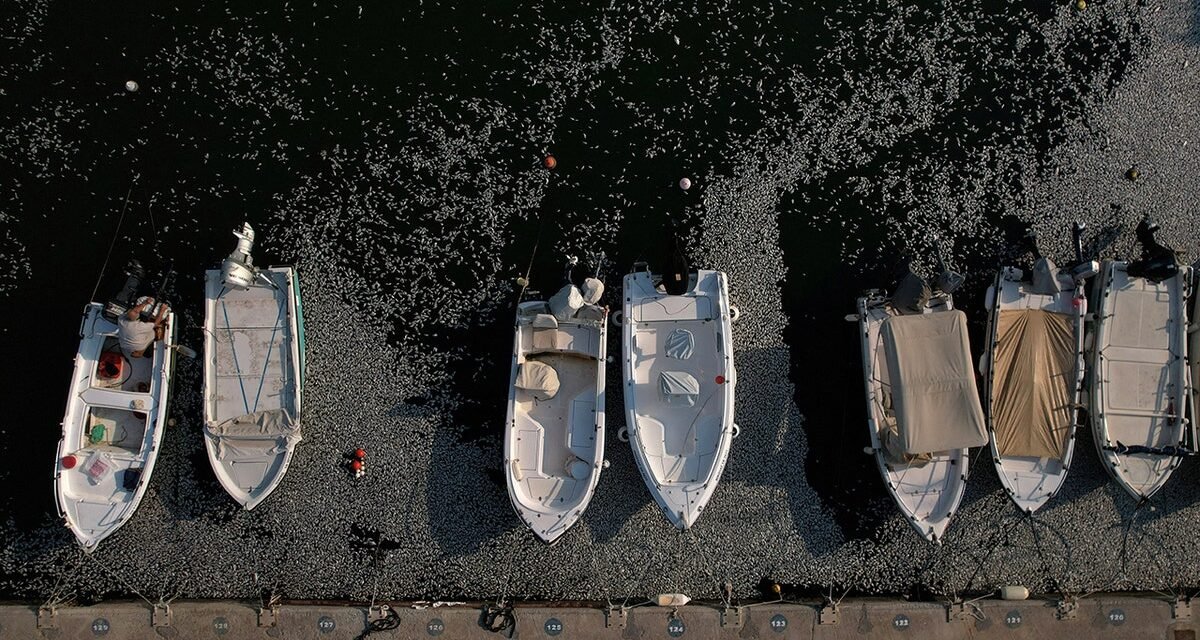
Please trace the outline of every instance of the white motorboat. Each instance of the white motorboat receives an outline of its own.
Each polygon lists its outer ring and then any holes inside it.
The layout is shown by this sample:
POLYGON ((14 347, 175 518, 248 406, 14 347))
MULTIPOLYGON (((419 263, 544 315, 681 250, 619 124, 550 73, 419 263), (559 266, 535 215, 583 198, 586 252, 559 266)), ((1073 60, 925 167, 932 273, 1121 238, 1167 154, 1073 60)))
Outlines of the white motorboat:
POLYGON ((1200 418, 1197 414, 1200 409, 1200 262, 1196 262, 1191 268, 1192 281, 1190 295, 1192 302, 1190 321, 1188 328, 1188 358, 1191 366, 1189 380, 1193 396, 1190 415, 1193 447, 1200 445, 1200 418))
POLYGON ((857 300, 858 314, 848 317, 858 322, 862 346, 864 377, 872 453, 889 492, 914 529, 932 542, 940 542, 963 496, 968 476, 969 448, 984 445, 988 439, 971 361, 965 314, 954 309, 950 286, 932 293, 921 279, 910 272, 892 298, 873 290, 857 300))
POLYGON ((681 530, 692 526, 706 507, 721 477, 737 427, 734 422, 736 376, 731 330, 734 309, 730 307, 726 274, 708 270, 680 270, 666 283, 640 262, 624 279, 624 304, 621 321, 623 326, 626 432, 647 488, 670 521, 681 530))
POLYGON ((300 426, 304 363, 304 330, 298 273, 291 267, 255 268, 250 255, 255 233, 248 223, 241 230, 233 232, 239 241, 234 251, 223 263, 221 269, 206 271, 204 351, 204 428, 206 447, 215 476, 228 493, 249 511, 259 504, 278 486, 288 468, 295 446, 301 439, 300 426))
POLYGON ((607 309, 597 305, 603 287, 599 280, 588 278, 583 292, 569 284, 548 301, 527 301, 519 304, 516 318, 505 436, 504 461, 510 500, 518 516, 543 542, 554 543, 579 520, 593 496, 604 462, 607 309))
POLYGON ((1190 284, 1190 268, 1176 266, 1173 253, 1153 241, 1153 226, 1144 221, 1137 231, 1145 253, 1139 261, 1105 261, 1094 286, 1095 320, 1090 392, 1094 439, 1105 468, 1128 493, 1139 501, 1149 499, 1163 486, 1189 451, 1185 446, 1189 433, 1184 410, 1191 397, 1185 353, 1186 325, 1186 301, 1190 284))
MULTIPOLYGON (((87 553, 129 520, 142 500, 154 469, 165 424, 175 356, 175 313, 165 315, 163 339, 154 343, 152 357, 133 357, 121 351, 116 318, 134 304, 128 299, 126 307, 91 303, 85 308, 69 396, 63 421, 55 472, 55 492, 58 512, 87 553)), ((126 288, 130 294, 136 286, 126 288)))
POLYGON ((1059 269, 1048 259, 1039 256, 1029 276, 1016 267, 1003 267, 984 298, 989 313, 988 346, 981 361, 991 449, 998 475, 1010 498, 1023 512, 1034 513, 1061 489, 1072 462, 1085 372, 1084 337, 1087 306, 1084 281, 1098 272, 1099 264, 1082 260, 1079 242, 1083 227, 1076 225, 1077 266, 1068 271, 1059 269))

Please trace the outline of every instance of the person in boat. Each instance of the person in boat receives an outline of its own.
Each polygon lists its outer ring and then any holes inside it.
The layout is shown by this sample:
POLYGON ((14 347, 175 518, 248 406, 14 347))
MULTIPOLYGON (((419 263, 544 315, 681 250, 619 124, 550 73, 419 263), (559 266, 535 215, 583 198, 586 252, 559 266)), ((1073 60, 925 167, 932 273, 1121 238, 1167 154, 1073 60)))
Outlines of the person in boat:
POLYGON ((150 348, 154 342, 163 339, 165 328, 165 320, 170 308, 165 303, 160 305, 157 315, 150 320, 142 320, 142 313, 148 308, 152 308, 155 302, 154 298, 145 296, 138 299, 137 304, 121 316, 118 320, 118 339, 122 350, 128 357, 152 357, 154 351, 150 348))

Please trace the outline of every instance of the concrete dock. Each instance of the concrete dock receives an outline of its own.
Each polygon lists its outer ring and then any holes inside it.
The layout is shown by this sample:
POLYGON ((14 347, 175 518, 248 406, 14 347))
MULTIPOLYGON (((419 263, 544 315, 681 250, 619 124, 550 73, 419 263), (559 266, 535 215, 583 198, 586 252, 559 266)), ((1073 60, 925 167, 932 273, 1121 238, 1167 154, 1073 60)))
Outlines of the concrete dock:
MULTIPOLYGON (((515 606, 515 638, 613 639, 624 638, 689 638, 700 640, 763 638, 798 639, 899 638, 943 639, 972 638, 1129 638, 1193 640, 1200 625, 1200 609, 1193 619, 1189 602, 1126 594, 1095 595, 1072 601, 1037 599, 1018 601, 983 599, 963 605, 883 599, 844 600, 835 610, 816 602, 761 603, 734 607, 693 603, 673 609, 649 605, 611 610, 604 606, 515 606)), ((28 604, 0 604, 0 639, 82 640, 102 637, 123 639, 220 638, 231 640, 276 638, 357 639, 380 609, 323 603, 284 603, 263 609, 258 603, 227 601, 179 601, 155 608, 144 602, 114 602, 85 607, 61 607, 52 611, 28 604)), ((436 606, 395 602, 394 628, 370 632, 369 639, 434 637, 491 640, 505 636, 481 627, 482 603, 436 606)))

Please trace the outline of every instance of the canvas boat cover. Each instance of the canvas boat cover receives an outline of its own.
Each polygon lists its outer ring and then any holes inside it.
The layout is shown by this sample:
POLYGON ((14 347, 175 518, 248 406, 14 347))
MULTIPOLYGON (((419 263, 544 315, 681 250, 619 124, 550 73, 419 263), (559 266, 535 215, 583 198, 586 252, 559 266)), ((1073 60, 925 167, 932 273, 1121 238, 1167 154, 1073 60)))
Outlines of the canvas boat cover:
POLYGON ((993 358, 991 418, 1000 456, 1025 456, 1060 459, 1063 455, 1072 424, 1071 389, 1074 383, 1076 353, 1073 322, 1069 315, 1036 309, 1000 310, 996 327, 996 342, 993 358))
POLYGON ((575 314, 585 303, 583 296, 579 289, 572 284, 567 284, 556 293, 548 302, 550 310, 557 320, 562 321, 570 320, 575 314))
POLYGON ((546 401, 553 398, 557 393, 560 387, 560 382, 558 374, 554 367, 546 363, 533 360, 527 360, 520 365, 515 383, 516 388, 525 390, 530 393, 538 400, 546 401))
POLYGON ((982 446, 988 439, 972 366, 965 316, 960 310, 924 314, 893 316, 884 321, 881 331, 900 436, 906 453, 916 454, 982 446))
POLYGON ((664 399, 671 404, 690 406, 694 406, 696 397, 700 394, 700 386, 698 380, 689 373, 681 371, 662 371, 660 375, 660 386, 664 399))
POLYGON ((288 449, 300 440, 299 425, 284 409, 271 409, 243 415, 206 427, 207 432, 216 440, 217 459, 222 459, 262 455, 265 448, 270 449, 266 452, 273 455, 288 449), (273 438, 276 443, 264 448, 264 442, 271 442, 273 438))

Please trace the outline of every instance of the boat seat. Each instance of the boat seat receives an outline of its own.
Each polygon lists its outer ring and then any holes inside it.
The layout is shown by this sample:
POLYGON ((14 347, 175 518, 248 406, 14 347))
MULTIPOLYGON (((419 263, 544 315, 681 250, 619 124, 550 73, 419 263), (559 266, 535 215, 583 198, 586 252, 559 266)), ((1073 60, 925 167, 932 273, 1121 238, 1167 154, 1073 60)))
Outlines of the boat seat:
POLYGON ((662 457, 666 455, 664 437, 664 425, 656 419, 642 415, 636 415, 639 442, 647 455, 653 457, 662 457))
POLYGON ((576 480, 581 481, 586 480, 590 475, 592 471, 592 466, 585 461, 576 456, 570 456, 567 460, 564 466, 564 471, 567 476, 576 480))

